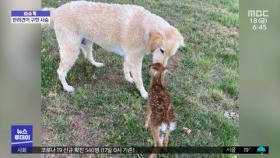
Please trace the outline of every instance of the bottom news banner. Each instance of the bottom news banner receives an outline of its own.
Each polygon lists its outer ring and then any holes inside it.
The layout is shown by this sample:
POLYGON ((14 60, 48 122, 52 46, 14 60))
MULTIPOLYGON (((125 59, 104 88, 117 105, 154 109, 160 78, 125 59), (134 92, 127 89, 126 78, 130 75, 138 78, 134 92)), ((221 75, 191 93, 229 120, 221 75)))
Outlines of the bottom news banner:
POLYGON ((137 154, 141 153, 145 154, 149 153, 168 154, 174 154, 176 153, 181 154, 185 153, 186 154, 269 154, 269 146, 251 146, 221 147, 69 147, 32 147, 20 146, 18 147, 12 147, 12 153, 17 153, 50 154, 137 154))
POLYGON ((103 157, 180 158, 230 158, 263 157, 280 158, 280 150, 275 150, 280 137, 279 113, 280 97, 280 0, 256 0, 252 1, 232 0, 1 0, 0 11, 0 158, 21 157, 35 158, 64 157, 79 158, 103 157))

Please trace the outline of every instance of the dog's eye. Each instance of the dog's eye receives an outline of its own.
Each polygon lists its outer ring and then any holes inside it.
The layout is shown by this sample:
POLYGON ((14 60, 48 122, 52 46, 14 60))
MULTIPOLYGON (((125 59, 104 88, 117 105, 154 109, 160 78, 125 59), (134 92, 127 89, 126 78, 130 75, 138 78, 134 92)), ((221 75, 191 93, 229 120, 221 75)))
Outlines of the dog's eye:
POLYGON ((164 50, 161 48, 160 47, 160 51, 163 55, 164 54, 164 50))

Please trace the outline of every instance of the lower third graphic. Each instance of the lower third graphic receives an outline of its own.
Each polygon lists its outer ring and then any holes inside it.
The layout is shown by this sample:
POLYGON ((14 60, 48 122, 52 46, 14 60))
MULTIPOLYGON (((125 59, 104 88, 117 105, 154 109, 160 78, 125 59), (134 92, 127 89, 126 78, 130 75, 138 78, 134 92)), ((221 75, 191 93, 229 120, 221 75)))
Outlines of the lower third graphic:
POLYGON ((11 143, 12 153, 21 153, 19 154, 28 153, 32 153, 33 137, 32 129, 32 125, 12 125, 11 128, 11 143))

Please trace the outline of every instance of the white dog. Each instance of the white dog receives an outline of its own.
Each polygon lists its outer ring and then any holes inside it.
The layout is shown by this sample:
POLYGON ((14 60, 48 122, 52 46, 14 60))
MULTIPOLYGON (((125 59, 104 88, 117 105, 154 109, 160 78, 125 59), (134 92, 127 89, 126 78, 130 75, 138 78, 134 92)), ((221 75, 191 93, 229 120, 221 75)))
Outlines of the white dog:
POLYGON ((73 87, 69 85, 66 81, 67 72, 71 69, 79 55, 81 47, 85 56, 91 64, 97 67, 103 66, 104 64, 95 61, 92 54, 92 48, 93 42, 106 50, 115 53, 124 57, 123 69, 124 71, 125 79, 130 82, 134 82, 142 97, 146 99, 148 94, 143 85, 142 76, 142 60, 145 54, 152 53, 153 55, 153 63, 158 62, 166 65, 169 58, 174 55, 179 47, 184 45, 184 39, 177 29, 172 26, 162 18, 150 12, 139 6, 131 5, 108 4, 82 1, 75 1, 63 5, 55 9, 51 9, 51 23, 54 27, 57 39, 60 49, 60 64, 57 72, 64 89, 68 92, 74 91, 73 87))

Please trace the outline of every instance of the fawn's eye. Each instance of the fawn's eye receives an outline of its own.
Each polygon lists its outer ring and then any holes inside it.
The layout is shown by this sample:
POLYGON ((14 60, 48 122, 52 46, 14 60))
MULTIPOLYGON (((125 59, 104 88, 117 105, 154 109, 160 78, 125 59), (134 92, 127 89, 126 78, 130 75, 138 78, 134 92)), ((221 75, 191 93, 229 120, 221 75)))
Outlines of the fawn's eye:
POLYGON ((160 47, 160 51, 163 55, 165 51, 161 48, 160 47))

